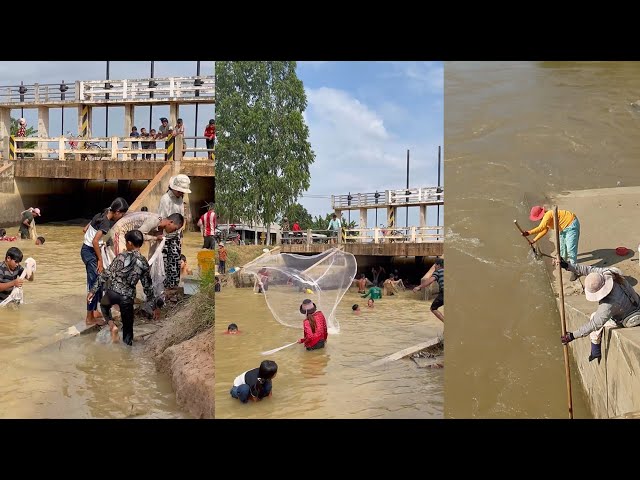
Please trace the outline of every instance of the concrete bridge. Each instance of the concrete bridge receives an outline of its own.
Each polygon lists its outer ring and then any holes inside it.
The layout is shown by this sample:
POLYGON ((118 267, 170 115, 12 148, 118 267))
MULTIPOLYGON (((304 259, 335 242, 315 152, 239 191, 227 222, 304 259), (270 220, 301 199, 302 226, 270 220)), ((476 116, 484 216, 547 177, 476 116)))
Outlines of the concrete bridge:
POLYGON ((213 76, 199 76, 92 81, 79 81, 69 84, 50 85, 40 84, 0 87, 0 161, 0 226, 17 223, 21 211, 30 206, 38 206, 49 212, 42 221, 84 217, 101 209, 115 196, 123 196, 133 203, 132 210, 144 206, 153 209, 166 189, 170 177, 179 173, 187 174, 192 180, 192 193, 185 200, 189 206, 189 220, 195 222, 203 212, 203 206, 214 200, 215 158, 213 150, 196 146, 199 139, 205 145, 204 137, 184 137, 180 135, 170 138, 155 139, 150 149, 134 148, 134 142, 141 142, 141 137, 92 137, 93 107, 120 106, 125 108, 124 129, 128 133, 134 124, 135 106, 170 105, 169 124, 173 127, 178 121, 180 104, 215 104, 215 80, 213 76), (49 137, 49 109, 62 107, 78 109, 78 136, 49 137), (11 109, 38 109, 37 137, 19 137, 10 135, 11 109))

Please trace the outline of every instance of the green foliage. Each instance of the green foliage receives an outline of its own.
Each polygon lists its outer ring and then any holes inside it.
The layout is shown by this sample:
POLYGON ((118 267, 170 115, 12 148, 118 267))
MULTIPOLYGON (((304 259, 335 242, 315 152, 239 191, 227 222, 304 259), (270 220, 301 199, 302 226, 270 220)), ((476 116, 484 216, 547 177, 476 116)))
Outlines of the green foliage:
POLYGON ((283 217, 287 217, 289 222, 290 228, 292 228, 295 221, 297 220, 302 230, 305 230, 312 227, 313 220, 312 217, 305 207, 304 207, 298 203, 293 203, 286 208, 284 215, 279 218, 279 223, 281 223, 283 217))
MULTIPOLYGON (((18 123, 18 119, 11 118, 10 129, 10 135, 17 135, 18 130, 19 126, 18 123)), ((37 148, 37 142, 33 141, 29 142, 22 142, 16 145, 17 148, 37 148)), ((26 129, 26 136, 29 137, 37 135, 37 130, 31 126, 26 129)), ((35 155, 32 153, 27 153, 23 155, 26 157, 32 157, 35 155)))
POLYGON ((216 155, 216 209, 220 218, 242 219, 249 223, 268 225, 280 217, 302 192, 309 188, 310 180, 309 168, 315 159, 315 155, 308 140, 309 131, 302 117, 308 103, 303 85, 296 75, 296 62, 275 61, 271 62, 242 61, 236 62, 221 61, 216 63, 216 124, 218 131, 218 141, 216 155))

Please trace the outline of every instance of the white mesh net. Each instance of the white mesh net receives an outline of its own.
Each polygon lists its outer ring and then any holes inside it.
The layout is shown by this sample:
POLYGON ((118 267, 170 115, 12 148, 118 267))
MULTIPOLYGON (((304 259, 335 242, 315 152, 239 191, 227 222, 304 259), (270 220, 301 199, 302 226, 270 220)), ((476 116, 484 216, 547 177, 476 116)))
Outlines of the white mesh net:
MULTIPOLYGON (((14 287, 8 297, 0 303, 0 307, 3 307, 11 303, 20 304, 24 303, 23 287, 14 287)), ((37 266, 35 259, 29 256, 24 262, 23 273, 18 277, 21 279, 29 279, 36 270, 37 266)))
POLYGON ((260 257, 244 267, 244 271, 256 275, 258 289, 264 293, 268 307, 276 320, 286 326, 300 328, 304 316, 300 313, 299 308, 304 299, 311 299, 324 314, 327 320, 329 333, 339 333, 340 328, 336 313, 337 306, 352 283, 357 271, 357 262, 353 255, 334 248, 317 255, 307 256, 292 254, 268 254, 260 257))

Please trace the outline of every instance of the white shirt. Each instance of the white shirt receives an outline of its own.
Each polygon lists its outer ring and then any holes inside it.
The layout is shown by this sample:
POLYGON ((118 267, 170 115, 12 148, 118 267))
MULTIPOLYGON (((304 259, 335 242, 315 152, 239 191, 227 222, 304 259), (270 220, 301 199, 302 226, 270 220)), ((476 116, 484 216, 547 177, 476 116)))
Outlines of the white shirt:
POLYGON ((165 218, 174 213, 179 213, 184 216, 184 202, 183 197, 176 197, 171 190, 162 195, 160 202, 158 210, 158 214, 161 218, 165 218))
POLYGON ((245 379, 245 377, 246 373, 250 370, 247 370, 235 378, 233 385, 234 387, 238 387, 242 385, 246 384, 245 379))

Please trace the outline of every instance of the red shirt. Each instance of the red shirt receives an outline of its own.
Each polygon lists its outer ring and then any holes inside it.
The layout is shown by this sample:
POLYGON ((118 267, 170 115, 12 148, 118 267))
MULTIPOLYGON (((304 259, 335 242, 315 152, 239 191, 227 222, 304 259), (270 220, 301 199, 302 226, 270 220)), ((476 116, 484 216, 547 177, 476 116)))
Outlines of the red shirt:
POLYGON ((211 140, 215 139, 215 125, 208 125, 205 130, 204 135, 206 137, 211 140))
POLYGON ((324 340, 326 341, 328 337, 328 333, 326 319, 321 311, 317 311, 312 315, 316 324, 316 332, 312 331, 308 318, 303 321, 304 337, 304 343, 305 347, 310 348, 316 345, 319 341, 324 340))
POLYGON ((293 231, 301 231, 301 228, 297 222, 295 223, 294 223, 293 227, 293 231))
POLYGON ((214 211, 210 210, 204 214, 200 217, 200 221, 203 226, 203 236, 212 236, 215 234, 216 220, 216 216, 214 211))

